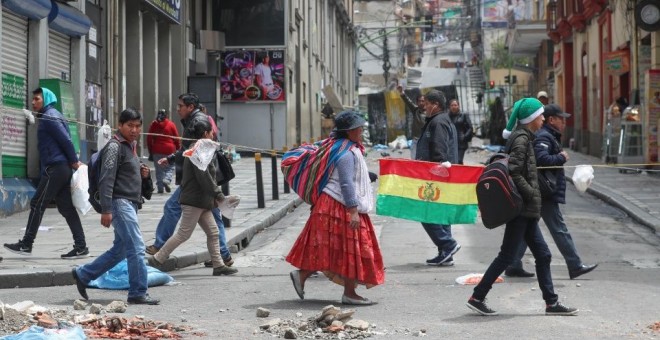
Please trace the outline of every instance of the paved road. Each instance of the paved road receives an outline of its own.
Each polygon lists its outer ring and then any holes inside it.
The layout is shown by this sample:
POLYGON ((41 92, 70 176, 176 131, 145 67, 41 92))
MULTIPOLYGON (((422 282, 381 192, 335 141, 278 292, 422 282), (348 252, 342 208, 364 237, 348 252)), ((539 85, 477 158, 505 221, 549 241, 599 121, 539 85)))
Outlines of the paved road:
MULTIPOLYGON (((548 317, 543 315, 543 304, 535 279, 505 279, 505 283, 495 285, 488 302, 502 314, 491 318, 476 316, 464 306, 472 287, 455 284, 454 280, 461 275, 483 272, 498 250, 503 229, 488 230, 479 224, 454 226, 454 233, 464 248, 455 256, 456 266, 447 268, 427 267, 422 262, 434 255, 434 248, 418 223, 372 215, 386 263, 386 284, 366 291, 362 287, 358 292, 378 302, 376 306, 358 308, 355 317, 376 324, 373 330, 381 334, 375 338, 402 339, 412 338, 412 332, 425 329, 429 339, 459 339, 512 338, 537 339, 619 339, 623 338, 654 339, 658 336, 645 327, 660 320, 655 302, 660 299, 660 245, 650 229, 636 223, 624 213, 587 194, 579 194, 569 186, 568 203, 564 208, 567 221, 584 261, 601 263, 597 270, 577 280, 569 280, 565 265, 558 251, 546 233, 554 257, 552 267, 556 290, 563 302, 581 309, 578 317, 548 317)), ((171 272, 178 284, 149 289, 151 294, 164 300, 162 307, 130 306, 126 313, 190 326, 207 334, 202 339, 265 339, 273 337, 256 330, 263 320, 255 317, 257 307, 270 308, 272 317, 296 320, 314 316, 326 305, 339 303, 342 289, 321 276, 308 281, 305 301, 298 300, 287 274, 293 268, 283 260, 303 226, 309 212, 308 206, 303 205, 257 235, 249 246, 235 256, 239 273, 232 277, 212 277, 209 270, 198 265, 171 272)), ((73 286, 0 290, 5 303, 30 299, 42 305, 69 309, 78 296, 73 286)), ((106 304, 115 299, 123 299, 125 293, 103 290, 89 290, 92 302, 106 304)), ((370 152, 370 167, 375 168, 377 153, 370 152)), ((472 152, 467 158, 475 162, 483 157, 472 152)), ((525 267, 532 268, 530 254, 525 256, 525 267)), ((405 156, 392 150, 392 156, 405 156)))

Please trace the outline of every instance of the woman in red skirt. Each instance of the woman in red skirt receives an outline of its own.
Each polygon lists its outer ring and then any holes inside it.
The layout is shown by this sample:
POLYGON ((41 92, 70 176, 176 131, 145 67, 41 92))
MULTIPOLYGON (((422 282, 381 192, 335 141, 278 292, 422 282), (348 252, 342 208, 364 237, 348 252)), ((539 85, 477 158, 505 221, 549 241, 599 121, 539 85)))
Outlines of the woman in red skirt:
POLYGON ((306 280, 311 274, 317 271, 323 272, 330 280, 344 287, 342 303, 356 305, 371 305, 372 301, 357 294, 356 289, 359 284, 371 287, 384 283, 384 269, 382 257, 368 212, 373 208, 373 194, 366 162, 364 158, 361 137, 365 121, 357 112, 345 111, 336 116, 334 134, 330 138, 331 145, 328 152, 322 159, 326 163, 319 166, 326 171, 317 176, 328 176, 304 229, 296 241, 286 259, 290 263, 299 269, 291 272, 290 276, 298 296, 304 300, 304 288, 306 280))

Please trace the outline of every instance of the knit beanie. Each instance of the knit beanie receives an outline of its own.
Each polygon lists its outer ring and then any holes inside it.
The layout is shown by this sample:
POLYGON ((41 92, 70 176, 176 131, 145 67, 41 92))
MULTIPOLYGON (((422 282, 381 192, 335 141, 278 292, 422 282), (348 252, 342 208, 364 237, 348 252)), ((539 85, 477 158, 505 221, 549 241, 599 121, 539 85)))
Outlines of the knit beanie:
POLYGON ((524 98, 515 102, 508 122, 506 128, 503 132, 502 136, 506 139, 510 136, 518 121, 522 124, 527 124, 531 122, 544 112, 544 106, 537 98, 524 98))

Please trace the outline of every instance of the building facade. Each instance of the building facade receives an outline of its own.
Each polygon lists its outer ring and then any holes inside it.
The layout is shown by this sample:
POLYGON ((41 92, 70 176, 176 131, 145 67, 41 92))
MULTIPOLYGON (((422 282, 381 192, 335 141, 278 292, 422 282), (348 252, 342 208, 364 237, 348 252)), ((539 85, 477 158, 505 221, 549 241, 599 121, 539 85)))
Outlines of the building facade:
MULTIPOLYGON (((352 26, 353 0, 274 0, 252 1, 174 0, 4 0, 0 28, 2 87, 0 156, 0 188, 5 194, 0 197, 0 216, 29 209, 29 201, 34 192, 33 181, 40 176, 35 124, 29 124, 22 110, 31 108, 31 91, 41 85, 53 89, 60 99, 59 108, 67 117, 76 149, 83 162, 95 151, 98 127, 105 121, 115 128, 118 113, 129 106, 142 111, 145 125, 150 124, 159 108, 168 110, 173 121, 180 121, 175 109, 178 95, 187 92, 196 92, 222 131, 221 140, 248 151, 277 150, 321 138, 321 109, 328 100, 323 89, 344 107, 355 104, 355 67, 356 35, 352 26), (252 51, 251 69, 244 71, 247 83, 242 91, 227 91, 222 86, 222 75, 232 54, 244 50, 252 51), (267 54, 273 62, 270 67, 256 65, 257 59, 267 54), (269 78, 273 81, 264 88, 256 82, 269 78), (252 25, 246 25, 243 18, 253 19, 252 25)), ((140 155, 147 156, 144 136, 140 143, 140 155)))

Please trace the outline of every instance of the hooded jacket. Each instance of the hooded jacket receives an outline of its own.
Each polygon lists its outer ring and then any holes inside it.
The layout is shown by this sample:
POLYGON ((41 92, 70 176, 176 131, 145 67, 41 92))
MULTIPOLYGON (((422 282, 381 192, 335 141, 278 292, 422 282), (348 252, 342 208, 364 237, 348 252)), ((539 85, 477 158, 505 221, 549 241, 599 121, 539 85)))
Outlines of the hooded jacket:
POLYGON ((40 119, 37 131, 38 141, 38 148, 40 156, 40 161, 42 169, 48 166, 61 163, 72 164, 79 161, 74 149, 68 124, 63 115, 53 106, 57 103, 57 99, 54 93, 48 89, 42 87, 43 99, 44 105, 37 115, 40 119))

